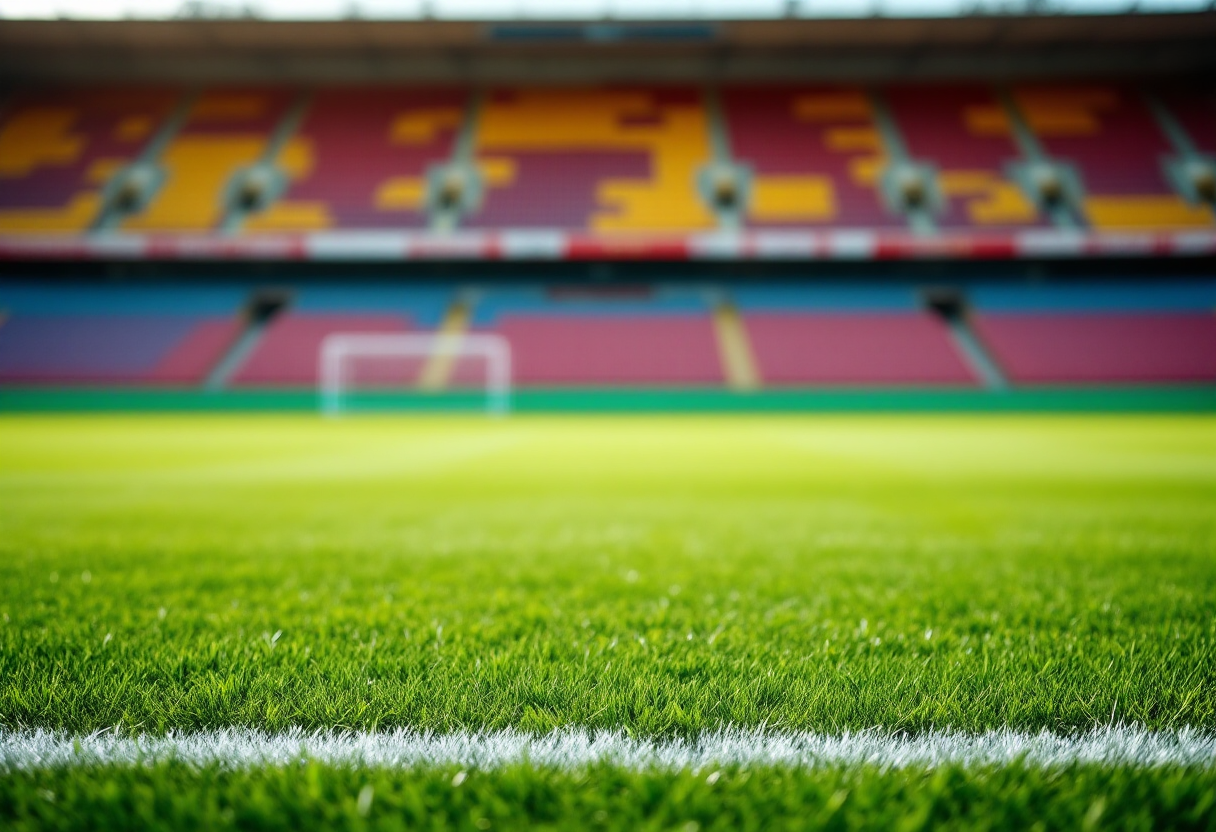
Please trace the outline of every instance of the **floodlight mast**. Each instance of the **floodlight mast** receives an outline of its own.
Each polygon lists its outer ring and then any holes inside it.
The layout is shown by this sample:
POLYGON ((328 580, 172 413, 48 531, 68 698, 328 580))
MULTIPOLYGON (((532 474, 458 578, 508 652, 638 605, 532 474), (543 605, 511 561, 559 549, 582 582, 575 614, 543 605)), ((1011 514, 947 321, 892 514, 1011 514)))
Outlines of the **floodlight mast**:
POLYGON ((506 339, 496 334, 397 334, 333 333, 322 341, 319 358, 319 374, 322 413, 334 416, 342 414, 343 395, 347 387, 347 369, 351 360, 362 357, 385 358, 438 357, 453 358, 466 356, 482 358, 486 364, 486 386, 488 410, 494 416, 507 415, 510 407, 511 377, 511 349, 506 339))

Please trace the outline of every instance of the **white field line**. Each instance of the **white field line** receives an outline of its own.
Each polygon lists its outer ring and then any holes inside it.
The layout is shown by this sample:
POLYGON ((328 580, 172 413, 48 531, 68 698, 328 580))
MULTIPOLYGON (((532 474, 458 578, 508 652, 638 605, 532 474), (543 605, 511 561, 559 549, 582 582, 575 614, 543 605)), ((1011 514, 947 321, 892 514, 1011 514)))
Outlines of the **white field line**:
POLYGON ((978 733, 943 731, 915 735, 893 734, 874 729, 838 735, 727 729, 709 732, 689 741, 633 739, 619 732, 566 729, 539 736, 514 731, 435 733, 400 730, 379 733, 290 731, 273 733, 237 728, 132 738, 106 733, 78 736, 43 730, 0 731, 0 771, 100 765, 136 765, 170 761, 235 768, 293 764, 305 759, 340 765, 403 768, 448 767, 490 769, 522 763, 539 767, 574 768, 603 763, 632 769, 697 770, 712 766, 755 766, 812 767, 871 765, 886 768, 1020 764, 1037 767, 1058 767, 1081 763, 1138 767, 1182 765, 1216 769, 1216 734, 1186 728, 1174 731, 1152 731, 1132 726, 1112 726, 1072 735, 1002 730, 978 733))

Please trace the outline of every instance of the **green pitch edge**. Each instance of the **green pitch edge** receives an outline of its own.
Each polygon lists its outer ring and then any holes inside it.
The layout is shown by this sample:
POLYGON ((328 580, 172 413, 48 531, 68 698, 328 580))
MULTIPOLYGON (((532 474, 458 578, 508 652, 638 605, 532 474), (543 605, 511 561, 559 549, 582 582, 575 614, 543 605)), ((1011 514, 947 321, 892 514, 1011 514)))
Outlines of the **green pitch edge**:
MULTIPOLYGON (((521 390, 514 393, 511 407, 518 412, 1029 412, 1216 412, 1216 387, 1173 388, 966 390, 793 390, 738 393, 724 390, 672 389, 659 390, 595 389, 573 390, 521 390)), ((317 411, 319 399, 313 390, 226 391, 121 389, 0 389, 0 412, 84 412, 317 411)), ((427 411, 481 410, 485 401, 476 394, 451 393, 447 394, 366 394, 347 400, 352 411, 427 411)))

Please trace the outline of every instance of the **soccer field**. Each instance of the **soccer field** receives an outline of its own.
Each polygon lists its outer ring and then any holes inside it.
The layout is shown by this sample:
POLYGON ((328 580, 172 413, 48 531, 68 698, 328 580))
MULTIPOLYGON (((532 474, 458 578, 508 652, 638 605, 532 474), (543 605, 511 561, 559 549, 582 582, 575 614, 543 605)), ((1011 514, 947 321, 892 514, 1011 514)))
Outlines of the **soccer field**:
POLYGON ((1204 416, 714 416, 447 418, 110 416, 0 417, 0 825, 16 828, 348 827, 821 828, 956 826, 962 828, 1216 826, 1216 419, 1204 416))

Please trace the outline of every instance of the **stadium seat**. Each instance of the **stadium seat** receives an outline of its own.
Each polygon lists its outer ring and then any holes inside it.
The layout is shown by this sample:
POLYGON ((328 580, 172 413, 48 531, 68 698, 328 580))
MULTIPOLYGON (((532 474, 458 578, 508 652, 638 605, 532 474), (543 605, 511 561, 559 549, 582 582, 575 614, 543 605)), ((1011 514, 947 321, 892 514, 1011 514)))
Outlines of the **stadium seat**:
POLYGON ((165 90, 136 89, 71 89, 17 94, 0 115, 0 233, 42 234, 47 233, 78 233, 88 230, 101 213, 103 187, 115 172, 136 159, 173 106, 178 94, 165 90))
POLYGON ((715 219, 694 188, 697 173, 711 158, 705 109, 698 91, 673 88, 495 90, 487 97, 478 122, 476 162, 483 181, 483 202, 464 224, 477 228, 542 228, 601 232, 690 231, 714 227, 715 219))
POLYGON ((1073 163, 1080 172, 1085 191, 1082 211, 1091 228, 1101 231, 1178 230, 1213 227, 1213 213, 1202 206, 1191 205, 1175 191, 1165 176, 1163 161, 1173 153, 1167 138, 1137 90, 1115 85, 1038 85, 1017 87, 1013 96, 1030 129, 1036 134, 1048 155, 1073 163))
MULTIPOLYGON (((639 287, 634 291, 546 290, 526 288, 487 290, 475 308, 473 328, 502 335, 511 344, 515 368, 514 381, 521 386, 717 386, 723 383, 723 372, 708 306, 699 293, 691 290, 667 290, 639 287)), ((469 370, 461 370, 457 379, 467 379, 469 370)))
POLYGON ((406 332, 410 323, 404 314, 317 314, 289 312, 270 322, 255 349, 235 372, 230 383, 234 386, 315 387, 318 376, 318 362, 321 345, 326 336, 335 333, 385 333, 406 332))
POLYGON ((904 218, 887 210, 882 204, 877 186, 885 152, 868 97, 856 88, 777 86, 752 87, 732 86, 721 91, 732 156, 753 171, 746 219, 748 226, 770 228, 820 226, 855 228, 904 228, 904 218))
POLYGON ((923 309, 914 289, 908 285, 891 284, 865 287, 833 286, 743 286, 731 292, 744 321, 761 380, 767 386, 802 386, 825 385, 966 386, 978 383, 952 343, 945 325, 923 309))
MULTIPOLYGON (((159 157, 158 162, 165 174, 165 181, 143 209, 125 219, 122 224, 123 230, 150 232, 198 232, 215 230, 223 218, 225 192, 237 170, 258 162, 266 151, 272 135, 295 96, 294 91, 280 88, 260 89, 237 88, 208 90, 193 102, 185 123, 159 157)), ((282 151, 289 156, 299 152, 290 146, 282 151)))
MULTIPOLYGON (((246 234, 449 228, 428 202, 443 165, 457 165, 456 137, 468 126, 469 167, 450 225, 475 230, 533 230, 597 234, 636 233, 682 234, 713 230, 719 225, 704 178, 715 158, 711 148, 718 138, 739 172, 729 186, 741 199, 743 224, 751 228, 905 230, 909 220, 885 204, 879 185, 888 152, 872 96, 857 86, 771 84, 723 86, 721 137, 701 88, 652 86, 491 88, 469 119, 474 92, 460 88, 394 87, 325 88, 308 94, 291 86, 211 88, 192 98, 171 90, 114 89, 19 92, 0 118, 0 234, 78 234, 96 228, 158 234, 242 231, 246 234), (118 175, 160 134, 166 143, 149 156, 147 192, 123 211, 113 211, 118 175), (264 201, 232 211, 238 172, 265 165, 264 201)), ((1187 203, 1166 175, 1164 162, 1177 154, 1139 90, 1116 84, 1069 85, 1047 83, 1014 87, 1011 98, 1048 156, 1077 170, 1084 193, 1079 209, 1089 227, 1102 231, 1168 231, 1215 227, 1211 206, 1187 203)), ((991 88, 972 84, 905 84, 886 87, 880 94, 911 159, 934 166, 943 203, 934 218, 941 230, 1006 231, 1046 224, 1008 173, 1008 164, 1022 159, 1007 113, 991 88)), ((1201 154, 1216 155, 1216 122, 1209 92, 1172 86, 1154 93, 1201 154)))
POLYGON ((1034 226, 1043 222, 1035 207, 1006 173, 1006 166, 1020 155, 1003 109, 989 88, 977 86, 920 85, 891 87, 884 94, 910 156, 917 161, 934 163, 938 171, 938 185, 944 199, 943 212, 935 219, 941 228, 988 229, 1034 226))
POLYGON ((1057 314, 988 314, 979 316, 975 323, 978 333, 1014 382, 1037 384, 1070 383, 1216 383, 1216 318, 1211 314, 1057 314))
POLYGON ((1212 383, 1216 375, 1216 282, 1199 281, 1183 283, 1168 283, 978 286, 969 293, 974 309, 972 325, 1014 383, 1037 384, 1084 383, 1212 383))
MULTIPOLYGON (((926 309, 912 282, 858 285, 817 283, 741 284, 709 293, 700 289, 643 285, 620 287, 500 286, 461 292, 447 286, 347 285, 335 282, 305 285, 293 295, 290 311, 271 320, 228 382, 237 387, 314 387, 322 339, 337 332, 490 332, 505 336, 514 353, 514 383, 523 386, 720 386, 726 384, 731 355, 717 316, 723 298, 737 323, 730 344, 754 370, 759 386, 973 386, 979 383, 944 323, 926 309)), ((1013 384, 1104 383, 1211 383, 1216 381, 1216 285, 1210 281, 1137 283, 976 284, 966 290, 973 330, 1013 384)), ((145 286, 0 284, 0 385, 200 385, 241 337, 243 326, 238 312, 251 290, 240 286, 145 286)), ((477 386, 484 381, 485 366, 471 359, 432 368, 423 360, 361 363, 359 382, 399 387, 477 386)))
POLYGON ((79 283, 62 284, 0 283, 0 384, 126 384, 195 385, 201 382, 239 333, 238 311, 244 295, 243 288, 223 285, 112 287, 79 283))
POLYGON ((763 382, 769 385, 975 385, 976 380, 950 342, 945 325, 928 313, 820 315, 792 313, 757 313, 744 316, 763 382))
MULTIPOLYGON (((235 371, 229 383, 235 386, 312 387, 316 384, 320 349, 325 336, 337 333, 398 333, 416 330, 432 330, 440 325, 453 296, 453 290, 443 287, 335 283, 308 284, 295 292, 289 311, 271 320, 266 326, 252 352, 235 371)), ((365 363, 362 371, 372 375, 362 380, 374 383, 411 386, 417 383, 420 367, 365 363)))
POLYGON ((698 386, 720 385, 723 380, 711 322, 707 317, 663 316, 630 318, 598 317, 591 319, 514 316, 506 318, 495 331, 507 338, 514 352, 516 383, 526 386, 564 385, 653 386, 659 385, 698 386))
POLYGON ((15 315, 0 326, 0 382, 12 384, 150 384, 189 384, 198 383, 231 342, 238 328, 234 319, 165 315, 15 315))
POLYGON ((277 165, 291 180, 282 198, 263 212, 249 218, 243 227, 251 231, 306 231, 323 229, 416 228, 427 225, 425 207, 427 167, 447 160, 465 107, 467 92, 447 89, 389 88, 326 89, 315 94, 309 105, 306 118, 290 143, 277 155, 277 165))

